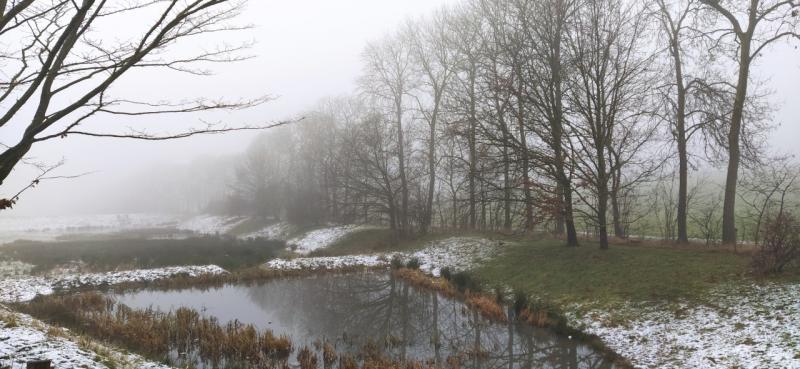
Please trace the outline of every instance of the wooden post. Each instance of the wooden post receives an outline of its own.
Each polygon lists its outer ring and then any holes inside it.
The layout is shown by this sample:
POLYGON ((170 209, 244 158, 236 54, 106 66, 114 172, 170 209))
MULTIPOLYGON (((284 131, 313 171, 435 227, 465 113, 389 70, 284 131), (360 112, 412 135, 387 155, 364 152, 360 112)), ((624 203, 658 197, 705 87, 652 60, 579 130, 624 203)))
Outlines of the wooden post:
POLYGON ((36 360, 32 361, 28 361, 26 364, 26 369, 51 369, 51 360, 36 360))

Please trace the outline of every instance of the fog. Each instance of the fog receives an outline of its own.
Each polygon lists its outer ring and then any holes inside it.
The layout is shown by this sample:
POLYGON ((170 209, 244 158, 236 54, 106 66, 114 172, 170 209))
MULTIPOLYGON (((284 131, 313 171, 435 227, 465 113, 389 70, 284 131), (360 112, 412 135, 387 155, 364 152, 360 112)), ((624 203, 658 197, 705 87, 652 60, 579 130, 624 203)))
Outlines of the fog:
MULTIPOLYGON (((355 90, 356 79, 361 69, 360 55, 367 41, 379 38, 410 17, 420 17, 453 0, 345 0, 341 1, 301 0, 297 1, 250 1, 236 24, 253 25, 252 29, 226 34, 226 39, 205 39, 198 44, 178 44, 179 51, 212 48, 221 43, 255 42, 252 48, 242 53, 253 58, 235 63, 211 65, 214 75, 202 77, 174 72, 141 73, 124 77, 113 90, 116 95, 156 101, 161 100, 177 101, 202 97, 234 99, 271 95, 277 98, 272 102, 242 112, 147 119, 134 119, 119 126, 147 128, 155 132, 174 132, 198 125, 200 119, 223 122, 232 125, 256 124, 295 118, 321 98, 349 93, 355 90)), ((21 215, 54 215, 72 213, 141 211, 142 197, 148 196, 153 183, 170 181, 171 170, 219 158, 230 157, 241 152, 258 133, 253 131, 190 138, 165 142, 149 142, 79 137, 45 142, 35 146, 28 156, 38 161, 55 163, 63 159, 66 163, 58 171, 59 175, 89 174, 79 178, 44 182, 34 190, 27 191, 13 210, 3 212, 0 216, 21 215)), ((36 171, 20 165, 0 188, 0 198, 10 196, 29 183, 36 171)), ((11 144, 13 133, 0 129, 0 143, 11 144)), ((130 24, 117 25, 122 29, 136 25, 136 19, 129 19, 130 24)), ((103 121, 92 121, 92 127, 102 127, 103 121)))
MULTIPOLYGON (((198 45, 180 45, 179 48, 209 47, 220 42, 254 42, 253 47, 245 52, 252 59, 213 66, 214 76, 202 77, 174 72, 133 74, 124 78, 113 90, 116 95, 142 97, 152 100, 177 100, 201 97, 237 99, 267 95, 277 97, 274 101, 245 111, 188 116, 135 119, 118 125, 122 127, 145 127, 156 132, 175 132, 197 125, 200 119, 227 123, 232 125, 257 124, 297 118, 308 108, 324 97, 348 94, 356 90, 356 80, 363 67, 360 57, 366 42, 379 38, 396 28, 407 18, 421 16, 455 0, 344 0, 340 1, 303 0, 299 1, 250 1, 238 24, 252 24, 254 28, 235 33, 235 40, 206 38, 198 45)), ((28 157, 48 163, 66 161, 58 171, 59 175, 86 174, 79 178, 49 181, 25 193, 13 210, 3 211, 0 216, 37 215, 96 212, 156 211, 177 211, 190 209, 161 201, 167 192, 162 183, 196 183, 199 193, 223 190, 226 185, 223 177, 206 176, 192 177, 198 171, 230 174, 237 154, 241 154, 258 132, 247 131, 162 142, 149 142, 79 137, 50 141, 34 146, 28 157)), ((769 146, 776 151, 793 154, 800 153, 796 140, 800 135, 800 51, 794 46, 779 44, 768 51, 756 66, 755 77, 767 82, 764 87, 772 92, 770 100, 777 109, 773 117, 778 126, 770 133, 769 146)), ((29 182, 36 172, 20 165, 0 188, 0 197, 9 197, 29 182)), ((0 130, 0 143, 13 143, 11 130, 0 130)), ((98 120, 88 123, 95 127, 101 127, 108 122, 98 120)), ((130 19, 131 24, 115 25, 122 29, 135 23, 136 19, 130 19)))

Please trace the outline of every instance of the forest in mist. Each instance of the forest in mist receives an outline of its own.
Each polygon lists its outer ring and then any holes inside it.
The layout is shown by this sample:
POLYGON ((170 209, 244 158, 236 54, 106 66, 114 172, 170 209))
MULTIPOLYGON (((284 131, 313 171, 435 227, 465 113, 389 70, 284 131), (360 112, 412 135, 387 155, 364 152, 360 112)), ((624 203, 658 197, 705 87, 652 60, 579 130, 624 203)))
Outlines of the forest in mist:
POLYGON ((224 193, 209 204, 209 211, 279 218, 299 223, 350 222, 386 224, 399 235, 426 232, 433 228, 552 231, 576 242, 576 234, 625 237, 632 235, 660 237, 672 240, 758 240, 760 227, 774 214, 796 211, 798 166, 793 157, 769 149, 768 132, 775 126, 768 91, 750 77, 751 64, 774 43, 794 37, 786 34, 798 18, 794 6, 757 7, 702 1, 509 1, 472 0, 403 24, 392 33, 367 45, 362 54, 364 68, 356 92, 326 99, 304 113, 296 123, 261 134, 240 157, 224 193), (749 10, 759 15, 744 26, 749 10))
MULTIPOLYGON (((74 189, 64 180, 65 192, 84 191, 81 200, 53 193, 46 202, 78 211, 116 212, 212 213, 255 216, 304 224, 367 223, 386 225, 399 236, 424 234, 433 229, 458 229, 555 232, 577 245, 578 235, 597 236, 605 248, 608 237, 646 236, 688 242, 690 237, 709 242, 757 241, 767 221, 795 212, 797 164, 792 155, 771 148, 776 127, 794 122, 775 119, 779 107, 766 79, 755 71, 759 61, 776 47, 791 47, 797 39, 798 5, 791 1, 718 2, 709 0, 659 1, 562 0, 528 1, 470 0, 446 5, 421 17, 410 18, 363 46, 360 72, 350 93, 328 97, 278 123, 216 125, 199 118, 206 126, 160 135, 146 129, 108 132, 80 131, 86 118, 102 114, 115 121, 123 117, 186 114, 220 116, 218 112, 245 111, 275 101, 271 95, 226 101, 202 98, 169 103, 105 98, 103 84, 85 96, 93 103, 75 103, 51 115, 36 115, 17 146, 7 146, 0 161, 4 180, 18 162, 42 171, 31 185, 64 162, 49 167, 24 155, 34 144, 75 135, 157 141, 242 130, 264 130, 239 154, 217 153, 213 145, 192 162, 177 164, 166 160, 148 168, 130 171, 74 189), (75 121, 62 131, 47 129, 63 119, 75 121)), ((249 56, 238 54, 250 45, 222 45, 219 50, 150 59, 124 44, 114 51, 120 58, 106 59, 89 38, 80 43, 94 57, 75 60, 63 73, 64 85, 47 93, 83 92, 81 84, 127 63, 144 63, 144 68, 184 65, 176 71, 199 76, 210 72, 188 65, 221 64, 247 61, 249 56)), ((153 50, 165 49, 170 42, 212 32, 236 32, 247 28, 226 23, 240 15, 238 4, 208 19, 213 27, 196 32, 163 24, 166 42, 153 40, 153 50)), ((38 87, 38 78, 9 85, 9 97, 17 89, 38 87)), ((15 204, 20 194, 9 193, 4 208, 15 204)), ((5 116, 14 123, 22 114, 11 110, 5 116)), ((23 49, 19 60, 34 63, 23 49)), ((112 74, 105 83, 112 83, 120 75, 112 74)))

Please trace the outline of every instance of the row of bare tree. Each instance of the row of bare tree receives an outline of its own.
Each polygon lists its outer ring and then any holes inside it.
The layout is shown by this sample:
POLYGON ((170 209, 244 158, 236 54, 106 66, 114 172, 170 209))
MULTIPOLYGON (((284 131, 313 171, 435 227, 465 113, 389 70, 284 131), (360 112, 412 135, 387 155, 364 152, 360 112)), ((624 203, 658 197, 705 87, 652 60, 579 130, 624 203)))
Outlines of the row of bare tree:
MULTIPOLYGON (((428 231, 433 227, 532 231, 536 227, 564 234, 569 246, 577 246, 581 223, 607 248, 609 236, 627 237, 634 222, 654 215, 640 199, 677 177, 677 195, 669 194, 670 238, 688 243, 691 211, 690 167, 704 162, 727 167, 721 217, 721 238, 724 243, 736 243, 736 198, 741 163, 757 169, 761 164, 764 133, 771 126, 769 108, 762 93, 750 86, 752 63, 776 41, 798 38, 799 2, 774 0, 723 1, 709 0, 616 1, 612 0, 473 0, 442 10, 425 19, 407 22, 391 35, 368 45, 362 54, 365 66, 356 95, 331 99, 312 111, 301 125, 272 133, 253 144, 237 178, 234 197, 240 205, 296 219, 385 222, 400 235, 428 231)), ((754 177, 749 185, 766 179, 754 177)))

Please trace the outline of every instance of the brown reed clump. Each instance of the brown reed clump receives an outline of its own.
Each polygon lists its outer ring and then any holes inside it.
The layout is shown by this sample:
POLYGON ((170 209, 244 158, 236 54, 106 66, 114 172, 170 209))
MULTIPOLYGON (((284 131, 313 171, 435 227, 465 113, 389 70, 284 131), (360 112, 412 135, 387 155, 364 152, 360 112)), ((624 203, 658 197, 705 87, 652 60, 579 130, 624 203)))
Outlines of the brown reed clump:
POLYGON ((338 369, 358 369, 358 365, 356 361, 352 355, 350 354, 344 354, 339 357, 338 369))
POLYGON ((469 307, 478 311, 484 317, 491 320, 500 321, 507 321, 508 318, 503 307, 495 297, 480 293, 467 292, 466 295, 461 293, 451 284, 446 279, 433 277, 429 276, 418 270, 406 269, 398 269, 393 272, 395 276, 415 286, 439 292, 449 297, 459 297, 464 298, 466 303, 469 307))
POLYGON ((431 290, 437 291, 449 297, 455 297, 459 295, 458 291, 444 278, 431 277, 419 270, 404 268, 393 271, 395 276, 402 279, 408 283, 415 286, 431 290))
POLYGON ((467 305, 479 311, 481 315, 490 320, 503 321, 507 321, 507 316, 502 306, 494 298, 481 294, 468 294, 466 301, 467 305))
POLYGON ((337 360, 337 355, 334 347, 329 342, 325 342, 322 347, 323 351, 323 363, 325 368, 329 367, 337 360))
POLYGON ((308 347, 304 346, 299 352, 297 356, 298 361, 301 369, 317 369, 317 355, 311 350, 308 347))
POLYGON ((553 318, 552 314, 546 309, 542 308, 533 309, 529 308, 525 308, 520 312, 519 316, 519 320, 526 322, 529 324, 539 327, 552 327, 558 325, 558 320, 553 318))
MULTIPOLYGON (((177 353, 179 357, 197 357, 202 362, 214 367, 233 367, 250 366, 271 368, 280 367, 292 352, 292 343, 287 336, 276 337, 270 330, 261 331, 252 325, 234 321, 223 326, 214 317, 203 317, 195 310, 182 308, 166 313, 149 309, 135 310, 116 302, 108 296, 95 292, 40 297, 28 304, 18 304, 19 309, 41 319, 62 324, 78 331, 102 340, 122 345, 157 360, 169 359, 171 354, 177 353)), ((196 362, 183 363, 193 367, 196 362)))
POLYGON ((461 355, 451 355, 446 358, 446 362, 447 364, 450 369, 461 369, 462 367, 462 359, 461 355))

